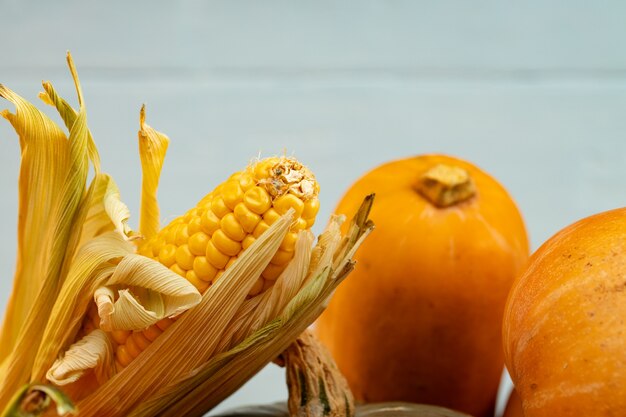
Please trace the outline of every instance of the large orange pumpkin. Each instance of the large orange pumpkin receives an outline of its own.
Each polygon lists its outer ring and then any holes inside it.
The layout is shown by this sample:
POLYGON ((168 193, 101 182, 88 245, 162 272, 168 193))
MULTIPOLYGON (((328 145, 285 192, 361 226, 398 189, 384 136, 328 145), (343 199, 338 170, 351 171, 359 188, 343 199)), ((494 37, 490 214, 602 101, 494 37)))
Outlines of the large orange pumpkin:
POLYGON ((609 416, 626 416, 626 207, 586 218, 562 230, 541 246, 532 257, 527 270, 519 277, 511 291, 504 315, 503 337, 506 363, 520 398, 526 417, 609 416))
POLYGON ((366 194, 374 192, 376 197, 370 216, 376 225, 376 229, 356 254, 358 264, 350 279, 341 284, 316 326, 319 337, 327 345, 359 401, 406 401, 441 405, 480 417, 492 415, 503 364, 501 348, 501 318, 506 297, 515 276, 526 263, 529 249, 524 224, 516 206, 504 188, 491 177, 470 163, 449 156, 427 155, 391 162, 374 169, 355 183, 339 203, 336 213, 353 213, 366 194))

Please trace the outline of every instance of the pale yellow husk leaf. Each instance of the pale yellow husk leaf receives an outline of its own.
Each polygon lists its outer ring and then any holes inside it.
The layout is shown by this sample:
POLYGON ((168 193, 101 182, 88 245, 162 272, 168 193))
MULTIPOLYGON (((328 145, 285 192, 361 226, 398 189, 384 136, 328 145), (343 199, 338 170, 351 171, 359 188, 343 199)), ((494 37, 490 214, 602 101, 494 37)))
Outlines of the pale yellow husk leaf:
POLYGON ((117 301, 112 297, 113 291, 95 294, 101 321, 100 326, 104 331, 121 330, 138 330, 143 329, 166 317, 171 317, 182 313, 200 302, 201 296, 195 287, 189 282, 158 262, 140 255, 129 254, 123 258, 110 278, 107 282, 107 286, 118 286, 123 288, 118 292, 117 301))
POLYGON ((0 87, 0 95, 16 105, 16 113, 3 112, 3 116, 9 120, 19 135, 22 152, 22 166, 20 174, 20 220, 18 226, 18 256, 14 290, 2 330, 1 343, 5 363, 1 366, 0 385, 0 404, 7 404, 12 393, 29 380, 37 349, 41 343, 46 320, 41 318, 49 317, 77 245, 87 211, 83 204, 87 197, 87 178, 90 165, 88 147, 89 140, 83 96, 72 60, 68 54, 68 63, 74 79, 79 101, 80 110, 69 130, 68 138, 44 115, 29 103, 4 87, 0 87))
POLYGON ((64 355, 62 359, 56 361, 46 374, 47 379, 51 382, 57 385, 64 385, 75 382, 81 377, 86 369, 94 369, 97 381, 103 383, 110 378, 115 369, 112 343, 106 333, 100 329, 96 329, 76 343, 72 345, 64 355))
POLYGON ((159 208, 157 198, 157 192, 159 180, 164 160, 169 143, 169 138, 151 127, 145 122, 145 106, 142 106, 140 113, 139 148, 142 170, 142 185, 140 215, 140 224, 139 231, 147 240, 157 234, 159 230, 159 208))
POLYGON ((51 186, 60 190, 69 169, 68 153, 69 146, 64 133, 46 116, 29 103, 7 88, 0 84, 0 96, 12 102, 16 107, 15 115, 4 109, 1 114, 12 124, 19 136, 22 162, 20 167, 19 188, 19 211, 17 237, 17 256, 12 295, 8 303, 0 336, 0 361, 4 360, 13 349, 26 318, 34 303, 34 294, 38 293, 45 275, 51 252, 50 247, 51 235, 54 230, 54 223, 49 221, 59 209, 61 197, 60 193, 52 191, 51 186))
POLYGON ((97 174, 92 183, 94 189, 87 215, 80 239, 79 247, 83 245, 91 239, 111 230, 115 230, 128 241, 133 237, 133 232, 128 223, 130 216, 130 212, 128 208, 121 200, 120 193, 116 183, 108 174, 102 173, 97 174))

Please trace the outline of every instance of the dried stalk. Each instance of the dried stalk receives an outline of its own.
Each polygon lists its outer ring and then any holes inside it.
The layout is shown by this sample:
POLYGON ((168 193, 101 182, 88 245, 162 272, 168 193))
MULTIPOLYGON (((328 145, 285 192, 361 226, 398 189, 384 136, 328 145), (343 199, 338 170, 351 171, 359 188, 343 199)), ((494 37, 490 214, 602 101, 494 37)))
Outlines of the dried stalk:
POLYGON ((312 333, 307 330, 281 354, 280 360, 284 362, 287 373, 287 383, 289 392, 288 409, 291 417, 317 417, 321 416, 338 417, 349 417, 354 415, 354 398, 345 379, 337 367, 330 353, 312 333))

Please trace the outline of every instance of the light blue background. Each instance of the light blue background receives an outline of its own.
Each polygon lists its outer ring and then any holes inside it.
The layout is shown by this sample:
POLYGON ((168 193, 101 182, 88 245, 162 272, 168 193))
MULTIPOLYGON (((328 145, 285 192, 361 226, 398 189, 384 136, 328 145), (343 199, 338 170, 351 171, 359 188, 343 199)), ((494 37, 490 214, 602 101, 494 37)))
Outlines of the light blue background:
MULTIPOLYGON (((159 192, 165 221, 184 211, 234 169, 243 167, 251 157, 284 152, 298 156, 316 172, 322 187, 320 219, 326 219, 345 189, 360 175, 382 162, 421 153, 446 152, 471 160, 499 179, 512 193, 525 217, 534 248, 565 225, 592 213, 624 205, 626 170, 626 2, 534 1, 518 2, 408 1, 312 2, 270 1, 88 2, 82 1, 30 2, 0 0, 0 81, 34 102, 42 79, 50 79, 66 98, 75 95, 64 61, 65 50, 72 50, 85 92, 90 127, 99 146, 104 168, 116 178, 131 212, 138 213, 140 173, 136 141, 139 107, 146 102, 149 123, 172 138, 159 192)), ((18 140, 7 122, 0 125, 0 312, 4 308, 11 284, 14 262, 17 207, 18 140)), ((271 365, 219 408, 286 399, 282 370, 271 365)))

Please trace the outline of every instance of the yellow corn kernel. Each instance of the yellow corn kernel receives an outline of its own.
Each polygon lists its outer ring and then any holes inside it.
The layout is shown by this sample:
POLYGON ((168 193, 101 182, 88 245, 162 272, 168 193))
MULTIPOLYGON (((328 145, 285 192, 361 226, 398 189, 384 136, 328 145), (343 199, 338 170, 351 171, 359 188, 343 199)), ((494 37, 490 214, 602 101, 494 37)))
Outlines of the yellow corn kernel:
POLYGON ((240 252, 242 248, 240 243, 236 241, 231 239, 220 229, 215 232, 212 237, 211 240, 217 249, 224 254, 230 256, 235 256, 240 252))
POLYGON ((143 336, 150 341, 155 341, 158 336, 162 334, 163 331, 159 329, 156 325, 152 325, 142 331, 143 336))
POLYGON ((93 323, 93 321, 89 320, 84 323, 82 328, 85 334, 89 334, 90 333, 97 328, 93 323))
POLYGON ((186 244, 189 238, 188 228, 187 224, 180 224, 177 229, 175 241, 175 245, 181 245, 186 244))
POLYGON ((197 256, 194 260, 193 266, 193 270, 198 278, 205 281, 210 282, 216 275, 218 270, 212 265, 208 262, 206 256, 197 256))
POLYGON ((227 207, 232 211, 238 203, 242 201, 244 193, 238 181, 236 180, 228 180, 224 185, 221 195, 224 202, 227 207))
POLYGON ((249 189, 244 195, 243 203, 252 211, 258 214, 262 214, 266 212, 271 206, 271 200, 270 196, 267 191, 263 188, 259 186, 256 186, 249 189))
POLYGON ((307 229, 307 221, 301 217, 294 222, 290 228, 290 231, 298 231, 307 229))
POLYGON ((245 231, 237 219, 234 213, 230 213, 221 218, 221 230, 231 239, 237 241, 242 241, 246 235, 245 231))
POLYGON ((224 269, 226 270, 227 269, 231 267, 229 266, 232 266, 238 258, 239 257, 233 256, 226 265, 224 269))
POLYGON ((308 220, 307 221, 307 229, 310 229, 315 223, 316 218, 312 218, 308 220))
POLYGON ((269 229, 269 225, 264 221, 260 221, 262 222, 259 222, 255 229, 254 228, 253 235, 256 239, 257 238, 263 233, 267 230, 269 229))
POLYGON ((202 295, 210 285, 210 282, 202 281, 204 280, 199 279, 195 272, 193 270, 187 271, 186 278, 202 295))
POLYGON ((99 319, 98 313, 98 309, 97 305, 93 302, 91 302, 88 309, 87 314, 90 319, 98 318, 99 319))
POLYGON ((141 352, 140 348, 139 348, 135 342, 135 340, 132 336, 127 339, 125 346, 128 353, 132 358, 136 358, 141 352))
POLYGON ((248 295, 250 296, 254 296, 258 294, 262 291, 263 287, 264 281, 263 277, 259 277, 255 282, 250 290, 248 295))
POLYGON ((288 232, 285 236, 280 246, 280 249, 288 251, 292 251, 295 249, 295 245, 297 240, 298 234, 294 232, 288 232))
POLYGON ((100 325, 100 320, 99 316, 97 316, 90 319, 90 320, 93 325, 94 329, 99 329, 100 325))
POLYGON ((126 345, 119 345, 116 350, 116 360, 124 367, 128 366, 132 361, 134 359, 128 352, 125 346, 126 345))
POLYGON ((175 263, 169 269, 175 273, 183 277, 185 277, 186 273, 186 270, 182 269, 179 265, 175 263))
POLYGON ((239 178, 239 183, 244 193, 249 189, 257 185, 255 180, 251 175, 243 173, 239 178))
POLYGON ((183 221, 187 224, 190 222, 192 218, 193 218, 197 215, 198 209, 199 208, 195 207, 187 211, 183 217, 183 221))
POLYGON ((131 336, 134 340, 135 344, 138 346, 141 351, 145 350, 150 344, 150 340, 145 337, 142 332, 133 332, 131 336))
POLYGON ((253 244, 256 239, 254 236, 250 235, 247 235, 242 242, 242 247, 244 250, 246 249, 253 244))
POLYGON ((272 225, 275 221, 279 220, 281 216, 274 208, 270 208, 265 212, 263 216, 263 220, 269 225, 272 225))
POLYGON ((172 325, 174 321, 172 318, 164 318, 156 323, 156 326, 162 331, 164 331, 172 325))
POLYGON ((304 203, 301 199, 296 196, 292 194, 286 194, 274 199, 273 206, 278 213, 282 215, 284 214, 291 208, 295 209, 295 216, 298 217, 302 214, 304 207, 304 203))
POLYGON ((151 243, 147 243, 142 245, 138 248, 138 249, 137 253, 143 256, 150 257, 152 256, 152 252, 151 243))
POLYGON ((215 215, 212 210, 207 210, 204 214, 201 219, 201 228, 203 232, 210 236, 217 230, 219 229, 220 225, 220 218, 215 215))
POLYGON ((295 252, 291 252, 278 249, 271 261, 271 263, 275 265, 284 265, 290 261, 293 257, 295 252))
POLYGON ((219 280, 225 271, 223 270, 219 270, 216 275, 212 282, 214 283, 218 281, 216 280, 219 280))
POLYGON ((167 267, 171 266, 175 263, 176 257, 176 252, 177 248, 173 244, 169 243, 162 247, 159 253, 158 259, 160 263, 167 267))
POLYGON ((314 219, 318 212, 320 207, 320 203, 318 198, 312 198, 304 202, 304 208, 301 215, 305 220, 309 221, 310 219, 314 219))
POLYGON ((182 269, 186 270, 190 270, 193 266, 193 262, 195 258, 194 254, 192 254, 187 244, 182 244, 184 245, 179 246, 176 252, 176 262, 182 269))
POLYGON ((214 198, 212 202, 211 209, 216 216, 220 219, 231 211, 225 203, 223 198, 222 196, 218 196, 214 198))
POLYGON ((202 230, 201 225, 202 217, 203 216, 200 215, 193 217, 190 221, 188 225, 188 232, 190 236, 194 235, 194 234, 199 232, 202 230))
POLYGON ((210 240, 207 244, 206 254, 206 258, 209 262, 213 266, 218 269, 224 268, 227 263, 230 259, 230 257, 224 254, 217 249, 212 240, 210 240))
POLYGON ((110 333, 114 341, 118 344, 124 344, 131 333, 130 331, 122 330, 114 330, 110 333))
POLYGON ((176 239, 176 235, 177 229, 175 224, 171 224, 173 225, 169 225, 166 229, 165 228, 163 233, 165 240, 167 244, 175 244, 176 239))
POLYGON ((164 239, 162 238, 156 238, 152 243, 151 248, 152 246, 152 256, 157 257, 158 257, 159 254, 161 250, 165 245, 166 243, 164 239))
POLYGON ((190 252, 194 255, 199 256, 203 256, 206 252, 206 247, 210 238, 206 233, 201 231, 192 235, 189 240, 188 245, 190 252))
POLYGON ((270 263, 270 265, 269 263, 263 272, 262 271, 262 276, 267 280, 276 280, 283 271, 285 267, 281 265, 275 265, 270 263))
POLYGON ((252 232, 261 219, 260 215, 255 213, 251 210, 243 203, 240 203, 235 206, 234 213, 235 216, 244 230, 248 233, 252 232))
POLYGON ((262 292, 266 291, 268 289, 273 286, 275 281, 271 280, 264 279, 262 292))
POLYGON ((198 207, 203 210, 206 210, 210 209, 211 203, 214 195, 212 191, 206 195, 198 202, 197 207, 198 207))
POLYGON ((255 176, 258 178, 266 178, 271 176, 271 170, 278 160, 277 158, 271 157, 264 160, 260 161, 255 165, 254 170, 255 176))

